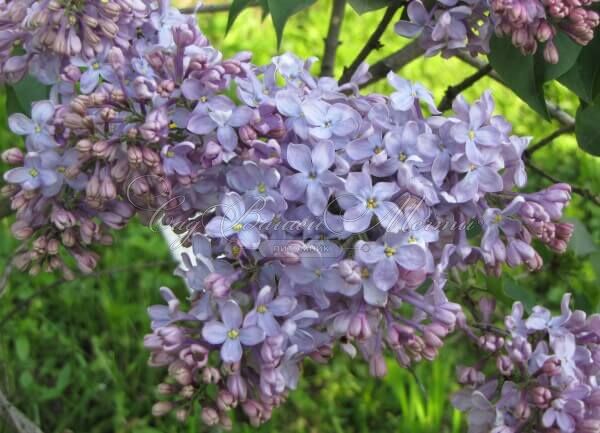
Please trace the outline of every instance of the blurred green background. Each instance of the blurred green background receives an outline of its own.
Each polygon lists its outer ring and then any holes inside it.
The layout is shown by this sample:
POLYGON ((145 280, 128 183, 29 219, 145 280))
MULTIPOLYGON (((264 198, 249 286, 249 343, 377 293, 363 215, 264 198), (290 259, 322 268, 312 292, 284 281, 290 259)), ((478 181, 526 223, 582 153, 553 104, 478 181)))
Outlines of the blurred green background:
MULTIPOLYGON (((0 387, 10 400, 46 433, 161 433, 205 431, 194 417, 183 427, 173 419, 155 420, 149 413, 155 398, 154 389, 165 373, 146 366, 147 356, 141 342, 149 327, 146 306, 160 302, 158 287, 164 284, 183 293, 183 283, 171 274, 174 267, 167 246, 158 232, 134 225, 118 234, 115 246, 103 251, 99 277, 81 279, 59 286, 52 286, 55 277, 46 274, 34 278, 14 272, 0 301, 0 387)), ((420 364, 412 371, 400 369, 390 359, 388 376, 383 380, 370 379, 366 365, 339 353, 327 368, 306 363, 300 389, 293 393, 286 405, 276 411, 272 420, 257 430, 265 432, 360 432, 445 433, 466 431, 462 417, 449 404, 449 395, 454 389, 454 370, 458 361, 473 356, 467 347, 454 344, 459 337, 452 337, 436 362, 420 364)), ((511 285, 488 279, 479 286, 492 292, 505 310, 515 298, 555 306, 564 292, 574 292, 577 306, 598 312, 600 267, 600 208, 575 195, 567 215, 577 220, 576 238, 567 254, 559 257, 546 253, 544 270, 531 276, 521 270, 511 271, 511 285)), ((252 50, 256 64, 264 63, 277 52, 274 30, 268 18, 262 22, 259 10, 245 10, 230 33, 225 37, 226 13, 199 15, 200 26, 215 46, 227 56, 242 50, 252 50)), ((534 154, 533 162, 554 176, 596 192, 600 191, 600 160, 579 152, 573 136, 564 136, 534 154)), ((293 18, 287 26, 281 51, 292 51, 301 56, 321 56, 331 7, 330 1, 320 0, 315 6, 293 18)), ((486 77, 466 92, 467 100, 475 99, 484 89, 491 88, 497 103, 497 111, 515 124, 515 133, 534 136, 534 142, 558 127, 542 120, 507 90, 486 77)), ((399 72, 405 77, 422 82, 434 92, 437 101, 441 100, 448 85, 458 83, 474 71, 456 59, 447 61, 438 57, 414 61, 399 72)), ((351 62, 381 18, 381 11, 360 16, 347 8, 336 67, 338 77, 343 66, 351 62)), ((0 220, 0 270, 6 266, 18 244, 9 233, 11 218, 0 220)), ((384 46, 368 58, 371 64, 407 43, 389 29, 382 39, 384 46)), ((561 87, 548 89, 553 100, 564 110, 573 113, 578 102, 561 87)), ((5 129, 4 95, 0 95, 0 148, 6 148, 20 142, 5 129)), ((548 182, 531 174, 528 189, 546 187, 548 182)), ((373 86, 371 90, 390 91, 384 81, 373 86)), ((235 425, 233 431, 256 431, 250 427, 235 425)), ((0 421, 0 433, 14 432, 0 421)))

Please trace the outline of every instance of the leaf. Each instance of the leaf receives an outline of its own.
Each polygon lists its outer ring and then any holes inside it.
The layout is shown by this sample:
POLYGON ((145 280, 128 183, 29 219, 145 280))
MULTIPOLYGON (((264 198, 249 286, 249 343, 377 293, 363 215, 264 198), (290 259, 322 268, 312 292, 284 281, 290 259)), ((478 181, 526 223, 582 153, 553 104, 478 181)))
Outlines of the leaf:
POLYGON ((575 121, 575 132, 578 144, 581 149, 588 153, 596 156, 600 156, 600 128, 598 127, 600 120, 600 97, 595 99, 592 103, 586 106, 582 104, 577 111, 575 121))
POLYGON ((15 351, 18 359, 23 362, 27 361, 29 358, 30 347, 29 342, 27 338, 23 336, 18 336, 15 341, 15 351))
POLYGON ((545 119, 549 121, 549 117, 545 100, 542 80, 537 79, 535 68, 535 56, 523 56, 518 49, 513 46, 509 38, 500 38, 494 35, 490 42, 490 52, 488 56, 490 63, 508 87, 516 93, 520 98, 545 119))
POLYGON ((551 64, 546 62, 543 56, 543 50, 541 46, 535 55, 536 61, 535 65, 537 77, 545 82, 559 78, 570 70, 575 64, 583 47, 575 42, 567 35, 563 32, 560 32, 555 36, 554 41, 559 53, 559 62, 556 64, 551 64))
POLYGON ((503 288, 504 294, 512 300, 521 302, 525 307, 529 310, 536 305, 536 299, 535 295, 520 285, 512 278, 508 275, 504 274, 502 278, 503 282, 503 288))
POLYGON ((242 11, 252 5, 255 4, 255 0, 233 0, 229 9, 227 26, 226 27, 226 33, 228 33, 237 18, 242 11))
POLYGON ((348 0, 353 9, 359 14, 361 14, 383 8, 387 6, 393 2, 393 0, 348 0))
POLYGON ((598 248, 592 240, 592 237, 584 224, 580 220, 573 218, 568 218, 567 220, 574 225, 574 229, 572 237, 569 243, 569 249, 573 251, 578 256, 586 256, 598 251, 598 248))
POLYGON ((272 17, 277 36, 278 48, 281 44, 281 42, 285 25, 290 17, 302 10, 309 7, 317 1, 315 0, 267 0, 269 11, 272 17))
POLYGON ((32 103, 37 101, 49 99, 49 87, 39 82, 29 75, 15 85, 6 85, 6 95, 7 93, 6 104, 7 114, 20 113, 30 115, 32 103))
POLYGON ((564 85, 586 102, 591 103, 600 90, 600 64, 597 60, 600 55, 600 38, 594 38, 587 46, 583 47, 573 67, 566 73, 560 77, 558 81, 564 85))

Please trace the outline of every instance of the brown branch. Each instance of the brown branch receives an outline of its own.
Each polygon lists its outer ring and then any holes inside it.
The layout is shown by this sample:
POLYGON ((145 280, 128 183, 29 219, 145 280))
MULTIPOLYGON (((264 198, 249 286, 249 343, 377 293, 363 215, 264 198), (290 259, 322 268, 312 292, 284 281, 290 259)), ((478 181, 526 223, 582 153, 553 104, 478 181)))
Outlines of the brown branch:
POLYGON ((341 84, 347 83, 359 67, 366 59, 371 52, 382 47, 380 40, 382 35, 398 10, 401 7, 405 4, 405 0, 398 0, 387 8, 383 17, 379 24, 364 46, 350 66, 345 68, 340 81, 341 84))
POLYGON ((335 63, 337 50, 340 44, 339 37, 345 13, 346 0, 333 0, 332 10, 327 37, 326 36, 321 73, 321 76, 327 76, 332 77, 334 74, 335 63))
MULTIPOLYGON (((571 185, 572 192, 579 195, 585 199, 589 200, 596 205, 600 206, 600 195, 598 195, 589 190, 582 187, 571 185)), ((530 162, 529 160, 525 159, 526 166, 536 173, 542 177, 555 183, 563 183, 565 182, 547 173, 541 169, 530 162)))
POLYGON ((212 13, 223 12, 228 11, 231 5, 229 4, 216 4, 214 5, 208 5, 197 7, 189 7, 180 9, 181 14, 193 14, 212 13))
POLYGON ((489 74, 493 70, 491 65, 488 64, 477 70, 474 74, 467 77, 461 82, 456 85, 448 87, 442 100, 437 109, 442 112, 450 109, 455 98, 462 92, 473 85, 482 78, 489 74))
POLYGON ((574 132, 575 128, 574 124, 570 125, 566 125, 554 131, 533 145, 528 148, 525 152, 525 157, 529 157, 535 152, 553 141, 557 138, 565 134, 568 134, 574 132))
POLYGON ((422 55, 424 51, 417 40, 414 40, 396 52, 373 64, 369 69, 371 76, 371 78, 360 87, 364 87, 374 83, 386 77, 389 72, 398 70, 410 63, 422 55))

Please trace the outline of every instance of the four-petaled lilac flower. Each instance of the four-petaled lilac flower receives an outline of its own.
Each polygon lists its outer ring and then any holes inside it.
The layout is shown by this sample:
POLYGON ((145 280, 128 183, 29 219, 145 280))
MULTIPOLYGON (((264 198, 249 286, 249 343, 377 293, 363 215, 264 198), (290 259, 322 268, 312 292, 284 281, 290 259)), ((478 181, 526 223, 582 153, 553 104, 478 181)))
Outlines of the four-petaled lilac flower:
POLYGON ((10 116, 8 120, 9 126, 12 132, 18 135, 27 135, 26 143, 29 150, 34 151, 41 151, 53 148, 57 146, 56 142, 52 136, 52 127, 49 123, 53 116, 55 111, 54 103, 48 101, 41 101, 33 104, 32 109, 32 115, 31 119, 21 113, 17 113, 10 116))
POLYGON ((391 105, 394 110, 403 111, 408 111, 415 107, 415 104, 421 101, 426 102, 432 114, 438 114, 439 112, 436 107, 435 103, 431 94, 425 87, 418 83, 413 83, 400 77, 395 73, 390 71, 387 76, 389 83, 398 91, 391 94, 390 97, 391 105))
POLYGON ((236 106, 231 100, 224 96, 211 98, 205 109, 195 113, 188 121, 187 129, 195 134, 206 135, 212 132, 216 129, 219 142, 226 150, 233 151, 238 143, 238 138, 235 129, 249 123, 252 119, 254 114, 253 110, 245 106, 236 106))
POLYGON ((258 229, 257 225, 268 222, 273 218, 273 213, 265 208, 266 201, 255 201, 247 208, 243 198, 238 194, 234 192, 230 192, 224 195, 220 206, 223 216, 216 216, 208 223, 205 229, 207 235, 211 237, 222 238, 227 238, 235 234, 244 247, 250 249, 257 249, 260 243, 261 235, 258 229))
POLYGON ((389 200, 400 190, 396 183, 388 182, 378 182, 373 187, 371 175, 368 172, 364 171, 359 173, 350 173, 347 178, 345 186, 346 190, 337 196, 341 206, 346 210, 343 217, 344 229, 353 233, 363 233, 369 228, 373 215, 376 215, 383 227, 387 229, 400 217, 400 211, 397 205, 389 200))
POLYGON ((189 176, 193 174, 193 167, 191 162, 188 157, 189 153, 195 149, 195 144, 185 141, 174 145, 166 145, 162 147, 161 154, 165 174, 172 175, 189 176))
POLYGON ((517 219, 513 217, 518 211, 521 206, 525 201, 523 197, 517 196, 506 208, 502 210, 495 208, 489 208, 484 212, 483 219, 485 229, 481 244, 482 248, 488 251, 492 251, 496 243, 500 241, 500 230, 509 237, 516 236, 521 227, 521 223, 517 219))
POLYGON ((81 92, 85 94, 91 94, 98 85, 101 79, 112 81, 115 79, 115 75, 112 66, 104 61, 107 53, 98 57, 87 60, 77 57, 70 62, 77 67, 83 67, 88 68, 82 74, 79 81, 81 92))
POLYGON ((421 33, 430 20, 428 11, 420 0, 415 0, 410 2, 406 8, 407 14, 409 21, 401 20, 395 25, 394 30, 400 35, 409 38, 413 38, 421 33))
POLYGON ((88 179, 87 175, 80 172, 73 177, 67 177, 67 170, 71 167, 76 166, 79 160, 79 152, 75 149, 70 149, 61 155, 53 151, 46 151, 41 153, 42 165, 47 169, 53 171, 57 178, 56 182, 49 186, 44 187, 42 191, 45 196, 53 196, 57 194, 65 183, 70 187, 76 191, 80 191, 85 189, 88 179))
POLYGON ((468 112, 468 119, 453 126, 452 131, 452 135, 455 140, 460 143, 464 143, 470 145, 474 144, 484 146, 499 146, 501 137, 499 131, 493 126, 486 124, 489 122, 488 113, 483 103, 479 101, 471 105, 468 112))
POLYGON ((205 324, 202 330, 202 337, 209 343, 215 345, 221 345, 220 354, 222 361, 226 363, 235 363, 241 360, 243 353, 243 346, 255 346, 264 340, 265 336, 265 332, 258 325, 242 326, 242 312, 238 304, 234 301, 230 300, 225 302, 220 309, 222 322, 218 321, 210 321, 205 324))
POLYGON ((280 180, 280 173, 274 168, 260 166, 252 162, 249 162, 240 167, 233 168, 227 175, 227 181, 230 186, 241 193, 243 192, 248 198, 266 202, 268 206, 271 206, 275 212, 281 212, 286 209, 287 204, 279 192, 278 187, 280 180))
POLYGON ((456 184, 451 188, 451 198, 446 193, 442 193, 452 202, 463 203, 477 198, 480 192, 497 192, 503 190, 503 183, 502 178, 497 172, 503 168, 503 162, 496 152, 488 150, 483 152, 469 153, 470 147, 468 144, 466 155, 460 156, 453 162, 453 167, 456 171, 466 173, 464 177, 456 184))
POLYGON ((315 138, 321 140, 326 140, 335 137, 346 137, 351 135, 357 131, 360 125, 360 117, 356 111, 344 104, 336 104, 330 105, 324 102, 316 100, 310 100, 304 102, 301 107, 309 126, 309 134, 315 138))
POLYGON ((267 336, 273 336, 280 333, 280 325, 275 318, 289 315, 293 311, 297 304, 296 298, 288 296, 281 296, 274 298, 275 292, 270 286, 266 286, 261 289, 256 298, 255 306, 246 316, 244 322, 244 326, 257 325, 264 330, 267 336))
POLYGON ((357 242, 355 248, 357 258, 367 264, 375 264, 375 267, 373 276, 376 286, 381 290, 387 291, 397 283, 399 276, 399 272, 398 265, 408 270, 415 270, 423 268, 426 264, 426 254, 423 248, 417 244, 417 240, 407 239, 402 234, 386 233, 379 242, 367 242, 361 241, 357 242))
POLYGON ((43 160, 42 155, 36 152, 29 152, 25 157, 24 166, 14 168, 4 173, 4 178, 7 183, 20 184, 23 189, 28 190, 34 190, 38 188, 52 188, 58 181, 58 176, 52 168, 48 168, 43 160))
POLYGON ((287 160, 290 166, 299 172, 283 179, 281 186, 281 191, 284 197, 289 200, 301 200, 306 196, 306 203, 310 211, 315 215, 321 215, 327 206, 327 201, 330 194, 330 187, 338 186, 342 184, 341 180, 333 173, 329 169, 335 161, 335 154, 333 144, 328 141, 321 141, 312 150, 304 144, 290 144, 287 149, 287 160))

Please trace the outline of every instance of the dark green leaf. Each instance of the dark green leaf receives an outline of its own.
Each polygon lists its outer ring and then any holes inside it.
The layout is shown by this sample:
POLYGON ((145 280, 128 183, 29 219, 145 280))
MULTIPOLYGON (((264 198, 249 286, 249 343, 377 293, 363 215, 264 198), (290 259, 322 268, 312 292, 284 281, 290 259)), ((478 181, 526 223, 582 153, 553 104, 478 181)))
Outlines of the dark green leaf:
POLYGON ((535 65, 537 77, 545 82, 559 78, 566 73, 573 67, 577 60, 583 47, 575 42, 563 32, 558 32, 554 39, 554 42, 559 53, 559 62, 556 64, 551 64, 546 62, 543 56, 543 48, 539 47, 536 56, 536 61, 535 65))
POLYGON ((49 87, 39 82, 29 75, 15 85, 7 85, 6 88, 7 98, 6 102, 7 114, 20 113, 30 115, 32 102, 48 99, 49 93, 49 87))
POLYGON ((600 55, 600 38, 594 38, 587 46, 582 48, 581 52, 575 64, 568 72, 560 77, 559 81, 585 101, 591 103, 595 96, 600 90, 600 62, 597 61, 600 55))
POLYGON ((577 112, 575 122, 575 131, 578 144, 580 148, 589 153, 596 156, 600 156, 600 98, 596 98, 592 103, 584 107, 582 104, 577 112))
POLYGON ((242 11, 252 5, 255 4, 255 0, 233 0, 229 9, 228 20, 226 28, 226 33, 229 31, 237 18, 242 11))
POLYGON ((353 9, 359 14, 361 14, 383 8, 387 6, 393 2, 393 0, 348 0, 353 9))
POLYGON ((592 237, 587 228, 580 220, 573 218, 568 218, 567 220, 574 225, 574 230, 573 235, 569 244, 569 248, 578 256, 586 256, 595 252, 598 251, 598 247, 593 243, 592 237))
POLYGON ((287 21, 291 16, 306 8, 307 8, 316 2, 316 0, 267 0, 269 11, 272 17, 277 36, 278 47, 281 43, 284 28, 287 21))
POLYGON ((493 36, 490 43, 490 53, 488 56, 490 63, 506 84, 513 91, 534 110, 547 120, 549 118, 545 101, 542 80, 537 79, 535 68, 535 56, 523 56, 518 49, 513 46, 509 38, 501 38, 493 36))
POLYGON ((519 301, 529 310, 536 305, 536 298, 534 294, 526 289, 516 281, 508 275, 504 274, 502 278, 503 282, 503 289, 506 296, 515 301, 519 301))

